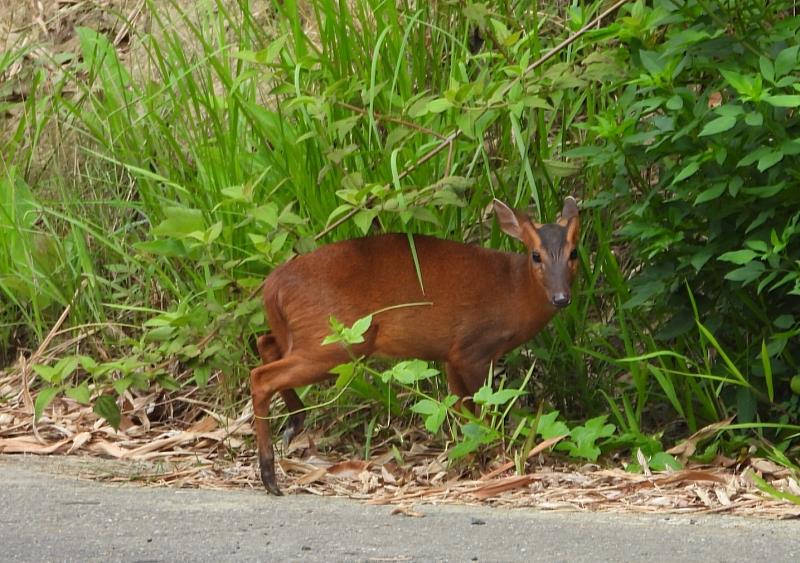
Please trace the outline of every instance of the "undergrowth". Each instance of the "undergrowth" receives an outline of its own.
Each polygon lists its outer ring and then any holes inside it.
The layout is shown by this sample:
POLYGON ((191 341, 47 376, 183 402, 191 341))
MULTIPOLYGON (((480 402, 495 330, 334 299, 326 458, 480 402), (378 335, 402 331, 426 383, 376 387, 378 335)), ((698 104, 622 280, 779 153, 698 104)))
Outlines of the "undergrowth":
POLYGON ((688 0, 553 3, 533 9, 526 3, 385 3, 372 0, 279 2, 266 14, 240 2, 201 2, 189 13, 175 3, 146 2, 149 27, 119 19, 131 39, 124 49, 99 30, 78 27, 79 54, 28 62, 29 47, 10 47, 0 54, 0 73, 25 81, 25 96, 9 100, 0 179, 0 359, 5 366, 34 351, 49 335, 69 344, 58 358, 43 352, 33 357, 39 380, 36 416, 61 394, 89 405, 114 425, 125 391, 193 386, 231 412, 247 408, 247 373, 257 360, 251 342, 267 329, 257 289, 272 267, 326 242, 383 231, 407 231, 513 249, 485 211, 496 196, 545 221, 553 220, 566 194, 582 199, 583 237, 576 299, 533 343, 513 353, 475 398, 484 417, 457 411, 435 367, 411 360, 391 367, 356 363, 341 368, 330 388, 300 390, 307 403, 327 405, 313 415, 327 419, 364 401, 375 405, 346 423, 366 433, 365 456, 384 417, 400 417, 450 441, 452 459, 495 445, 514 453, 521 471, 535 441, 565 436, 556 448, 577 459, 595 460, 604 452, 640 452, 655 469, 677 464, 663 449, 709 424, 738 415, 738 425, 721 426, 698 460, 747 447, 791 465, 797 450, 800 259, 798 241, 798 22, 792 2, 746 3, 688 0), (10 76, 19 64, 28 73, 10 76))

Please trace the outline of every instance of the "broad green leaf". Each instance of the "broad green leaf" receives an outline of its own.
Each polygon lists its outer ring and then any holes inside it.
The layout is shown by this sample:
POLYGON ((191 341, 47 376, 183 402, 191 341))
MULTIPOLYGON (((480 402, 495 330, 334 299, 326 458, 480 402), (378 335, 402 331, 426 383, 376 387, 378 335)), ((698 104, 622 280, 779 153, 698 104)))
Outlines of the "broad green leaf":
POLYGON ((763 124, 763 114, 756 112, 748 112, 745 116, 745 123, 750 126, 755 127, 761 127, 763 124))
POLYGON ((257 207, 249 212, 252 217, 257 221, 262 223, 267 227, 274 230, 278 224, 278 206, 273 202, 271 202, 257 207))
POLYGON ((153 234, 167 237, 171 237, 179 239, 188 237, 192 232, 205 230, 205 224, 202 212, 197 209, 193 209, 185 207, 166 207, 164 211, 166 219, 153 229, 153 234))
POLYGON ((526 394, 525 391, 517 389, 502 389, 491 394, 485 402, 488 405, 504 405, 522 395, 526 394))
POLYGON ((707 202, 713 200, 717 198, 724 192, 727 187, 726 183, 718 183, 706 190, 705 190, 699 194, 695 200, 695 205, 707 202))
POLYGON ((764 155, 758 160, 757 169, 761 172, 770 168, 782 160, 784 156, 783 152, 779 150, 773 150, 764 155))
POLYGON ((690 177, 698 171, 700 166, 697 161, 691 161, 676 175, 672 182, 672 184, 678 183, 690 177))
POLYGON ((667 62, 666 58, 662 58, 660 54, 654 51, 640 50, 639 53, 640 59, 643 65, 650 75, 660 75, 664 70, 667 62))
POLYGON ((449 109, 453 106, 452 102, 445 98, 440 98, 428 102, 427 107, 428 112, 433 113, 441 113, 449 109))
POLYGON ((784 49, 777 55, 774 65, 775 73, 776 78, 781 78, 797 68, 798 64, 798 50, 800 49, 800 45, 795 45, 784 49))
POLYGON ((367 209, 362 209, 353 216, 353 221, 359 229, 362 234, 367 234, 372 226, 374 218, 378 215, 379 209, 369 208, 367 209))
POLYGON ((678 110, 682 109, 684 104, 682 96, 676 94, 667 100, 666 105, 667 109, 674 111, 678 111, 678 110))
POLYGON ((334 386, 339 390, 346 388, 356 375, 356 362, 349 362, 344 364, 341 364, 330 370, 331 373, 337 376, 334 386))
POLYGON ((675 471, 679 470, 683 468, 682 464, 673 456, 671 454, 664 452, 656 452, 648 461, 650 468, 656 471, 664 471, 668 469, 671 469, 675 471))
POLYGON ((44 409, 49 405, 58 393, 60 389, 57 387, 45 387, 40 390, 37 395, 34 404, 34 408, 35 420, 38 421, 42 414, 44 409))
POLYGON ((372 322, 372 314, 363 317, 357 320, 353 325, 351 329, 352 330, 352 334, 361 337, 365 334, 370 327, 372 322))
POLYGON ((763 97, 766 102, 775 107, 791 108, 800 107, 800 95, 772 95, 763 97))
POLYGON ((32 368, 41 378, 50 383, 57 383, 59 374, 58 370, 54 367, 43 365, 37 364, 33 364, 32 368))
POLYGON ((569 429, 565 423, 557 420, 560 413, 556 410, 542 415, 539 419, 537 427, 537 434, 541 436, 545 440, 553 438, 557 436, 561 436, 569 434, 569 429))
POLYGON ((749 93, 752 88, 751 83, 745 76, 739 73, 732 71, 722 69, 720 72, 731 86, 740 93, 745 94, 749 93))
POLYGON ((752 250, 745 249, 735 251, 727 252, 718 257, 718 260, 722 261, 731 262, 739 265, 747 263, 758 257, 757 253, 752 250))
POLYGON ((706 124, 702 131, 700 132, 699 136, 706 136, 721 133, 729 130, 735 125, 737 120, 736 117, 730 116, 723 116, 715 119, 706 124))
POLYGON ((446 418, 447 408, 444 404, 428 399, 422 399, 411 407, 412 411, 425 416, 425 427, 429 432, 434 433, 438 431, 446 418))
POLYGON ((109 395, 102 395, 95 400, 93 411, 99 416, 105 419, 115 430, 118 429, 121 419, 121 414, 115 399, 109 395))
POLYGON ((473 401, 477 404, 486 404, 488 400, 489 400, 493 393, 493 388, 488 382, 483 385, 474 393, 472 397, 473 401))
POLYGON ((90 401, 91 393, 88 386, 88 383, 84 381, 79 385, 75 387, 68 387, 64 389, 66 396, 84 405, 88 405, 90 401))
POLYGON ((764 272, 765 268, 764 263, 757 261, 752 261, 745 265, 732 271, 725 275, 725 279, 733 281, 742 282, 743 284, 747 284, 755 280, 764 272))
POLYGON ((409 360, 398 363, 386 372, 391 378, 405 385, 410 385, 422 380, 436 376, 440 373, 438 370, 429 366, 427 362, 420 360, 409 360))

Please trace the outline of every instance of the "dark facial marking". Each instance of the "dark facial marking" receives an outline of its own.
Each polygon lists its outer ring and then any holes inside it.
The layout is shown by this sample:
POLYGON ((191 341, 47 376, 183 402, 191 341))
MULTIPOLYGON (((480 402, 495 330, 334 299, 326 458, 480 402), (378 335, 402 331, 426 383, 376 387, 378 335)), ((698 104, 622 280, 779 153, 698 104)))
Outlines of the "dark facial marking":
POLYGON ((563 249, 566 244, 567 236, 567 228, 556 224, 546 224, 537 230, 542 246, 554 260, 558 260, 563 249))

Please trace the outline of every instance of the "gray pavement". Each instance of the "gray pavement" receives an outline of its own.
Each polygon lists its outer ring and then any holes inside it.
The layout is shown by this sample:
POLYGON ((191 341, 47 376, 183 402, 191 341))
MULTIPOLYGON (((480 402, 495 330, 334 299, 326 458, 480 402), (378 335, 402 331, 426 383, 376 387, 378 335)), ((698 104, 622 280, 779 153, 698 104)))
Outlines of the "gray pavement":
POLYGON ((110 485, 79 479, 64 472, 57 474, 59 459, 0 456, 0 561, 489 561, 671 561, 716 562, 762 560, 772 563, 800 561, 800 522, 747 519, 728 516, 701 517, 651 516, 509 510, 475 507, 417 505, 413 509, 426 515, 422 519, 390 514, 391 507, 366 505, 353 501, 304 495, 271 497, 260 491, 227 491, 156 488, 110 485))

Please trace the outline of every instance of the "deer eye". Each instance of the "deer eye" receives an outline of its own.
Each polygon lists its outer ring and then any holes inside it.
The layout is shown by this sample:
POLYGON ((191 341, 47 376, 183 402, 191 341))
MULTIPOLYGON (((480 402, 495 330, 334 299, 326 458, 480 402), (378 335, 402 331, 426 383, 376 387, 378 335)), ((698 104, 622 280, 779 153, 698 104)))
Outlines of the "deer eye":
POLYGON ((533 261, 536 263, 541 263, 542 261, 541 256, 538 251, 534 251, 531 256, 532 256, 533 261))
POLYGON ((569 256, 569 260, 576 260, 578 256, 577 249, 573 249, 570 254, 569 256))

